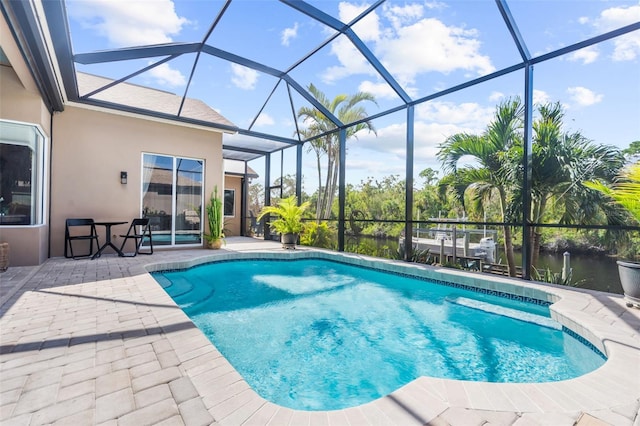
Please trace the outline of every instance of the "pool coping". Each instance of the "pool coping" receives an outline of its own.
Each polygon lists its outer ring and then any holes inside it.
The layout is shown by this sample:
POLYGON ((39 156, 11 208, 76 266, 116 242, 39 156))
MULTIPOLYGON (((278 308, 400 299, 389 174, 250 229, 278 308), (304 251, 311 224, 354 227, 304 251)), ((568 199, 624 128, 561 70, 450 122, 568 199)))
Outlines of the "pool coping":
MULTIPOLYGON (((545 383, 491 383, 420 377, 388 395, 356 407, 331 411, 302 411, 279 406, 260 397, 197 328, 168 335, 184 369, 202 398, 205 406, 218 424, 345 424, 424 424, 433 421, 446 411, 451 416, 462 415, 466 418, 493 418, 498 424, 523 413, 532 413, 559 424, 572 424, 580 413, 591 413, 615 424, 622 419, 635 418, 628 414, 640 406, 640 317, 627 308, 622 297, 617 295, 474 273, 445 268, 375 258, 354 254, 329 252, 317 249, 290 251, 259 250, 248 252, 221 252, 181 261, 152 263, 144 266, 148 274, 138 278, 147 281, 153 303, 175 304, 150 273, 168 269, 183 269, 211 262, 238 259, 293 259, 316 258, 347 260, 356 265, 445 281, 455 281, 468 286, 553 302, 550 308, 552 318, 593 345, 608 357, 605 364, 592 372, 570 380, 545 383)), ((166 312, 168 322, 191 322, 183 311, 174 309, 166 312)))

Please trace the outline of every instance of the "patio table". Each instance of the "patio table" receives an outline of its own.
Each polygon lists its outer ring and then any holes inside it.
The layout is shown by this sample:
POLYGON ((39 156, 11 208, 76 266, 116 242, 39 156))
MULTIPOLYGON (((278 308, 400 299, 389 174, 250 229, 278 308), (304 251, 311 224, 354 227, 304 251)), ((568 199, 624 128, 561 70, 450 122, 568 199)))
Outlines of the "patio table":
POLYGON ((94 225, 100 225, 105 227, 106 236, 105 242, 99 249, 91 258, 93 260, 101 256, 104 249, 108 247, 112 247, 118 255, 120 257, 124 256, 123 255, 122 251, 116 246, 112 243, 111 236, 111 227, 113 226, 127 224, 127 221, 96 221, 94 225))

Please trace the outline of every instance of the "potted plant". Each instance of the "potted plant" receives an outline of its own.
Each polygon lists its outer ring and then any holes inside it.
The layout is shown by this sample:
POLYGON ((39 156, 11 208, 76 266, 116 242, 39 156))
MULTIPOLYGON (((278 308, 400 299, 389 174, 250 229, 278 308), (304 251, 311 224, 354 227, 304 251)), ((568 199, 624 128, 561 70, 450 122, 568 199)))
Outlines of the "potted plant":
POLYGON ((299 234, 304 230, 304 224, 302 221, 303 216, 310 204, 308 201, 298 205, 295 195, 282 199, 275 205, 271 206, 264 206, 256 220, 260 221, 266 215, 271 215, 277 218, 270 223, 271 229, 281 234, 281 241, 284 248, 295 248, 299 234))
MULTIPOLYGON (((622 207, 640 224, 640 162, 636 162, 622 171, 613 184, 607 186, 600 182, 588 182, 584 184, 588 187, 597 190, 611 198, 622 207)), ((640 308, 640 262, 629 260, 617 260, 619 274, 624 294, 627 300, 627 306, 631 306, 635 305, 640 308)))
POLYGON ((223 222, 223 206, 221 198, 219 198, 217 185, 214 189, 206 206, 206 212, 207 216, 209 233, 204 235, 208 248, 219 249, 222 245, 224 241, 223 222))

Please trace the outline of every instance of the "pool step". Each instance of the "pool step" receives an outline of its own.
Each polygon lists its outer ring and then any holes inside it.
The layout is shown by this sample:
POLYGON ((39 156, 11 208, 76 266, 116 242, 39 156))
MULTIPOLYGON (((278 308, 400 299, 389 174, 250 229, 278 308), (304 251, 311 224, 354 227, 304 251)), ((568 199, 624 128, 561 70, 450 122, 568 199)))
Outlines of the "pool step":
POLYGON ((553 319, 539 315, 497 305, 463 297, 456 297, 454 298, 448 298, 445 300, 455 304, 503 316, 522 321, 539 325, 545 327, 560 330, 562 329, 562 325, 553 319))

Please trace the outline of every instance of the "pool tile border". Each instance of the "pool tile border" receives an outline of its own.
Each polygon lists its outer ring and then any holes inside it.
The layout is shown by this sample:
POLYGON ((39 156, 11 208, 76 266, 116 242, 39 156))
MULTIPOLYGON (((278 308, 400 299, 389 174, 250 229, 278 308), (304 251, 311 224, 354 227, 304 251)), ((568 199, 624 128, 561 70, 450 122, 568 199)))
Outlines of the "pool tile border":
MULTIPOLYGON (((343 260, 346 256, 321 253, 325 256, 312 252, 295 252, 283 259, 282 254, 275 256, 271 253, 253 253, 238 257, 230 258, 219 258, 197 263, 191 266, 182 266, 178 268, 170 268, 151 271, 152 276, 166 272, 178 272, 187 270, 194 267, 203 266, 216 263, 222 263, 238 261, 267 261, 285 262, 301 260, 322 260, 350 266, 356 266, 374 271, 382 272, 406 278, 416 279, 427 283, 445 286, 503 298, 516 301, 547 307, 551 306, 553 302, 547 300, 495 290, 433 278, 419 274, 419 269, 413 274, 397 270, 383 268, 367 264, 361 264, 343 260)), ((607 356, 599 347, 577 332, 561 323, 563 331, 606 360, 607 356)))
POLYGON ((152 274, 164 272, 177 272, 186 270, 198 266, 203 266, 208 264, 230 262, 240 260, 244 260, 248 261, 253 260, 264 261, 264 260, 285 262, 299 260, 308 260, 317 259, 352 266, 356 266, 370 270, 383 272, 407 278, 417 279, 424 282, 466 290, 483 294, 495 296, 517 301, 524 302, 547 307, 552 305, 553 301, 491 289, 429 277, 418 274, 411 274, 397 270, 381 268, 377 266, 349 262, 335 258, 314 255, 308 256, 300 254, 291 258, 284 259, 280 257, 264 256, 260 256, 259 253, 253 253, 245 257, 229 259, 216 259, 188 266, 182 266, 175 268, 160 269, 151 271, 152 274))
MULTIPOLYGON (((537 291, 528 292, 539 297, 534 297, 515 293, 520 290, 521 286, 510 283, 504 283, 513 292, 498 291, 496 281, 481 277, 473 280, 473 284, 465 284, 432 277, 435 272, 430 265, 411 263, 398 264, 393 261, 383 260, 375 258, 371 260, 350 254, 319 251, 304 251, 289 251, 277 253, 269 252, 239 253, 232 256, 221 255, 210 258, 195 259, 191 262, 180 262, 179 266, 171 265, 166 268, 162 268, 158 265, 148 268, 152 276, 164 272, 177 272, 187 270, 194 267, 217 263, 231 262, 240 260, 247 261, 277 261, 282 262, 317 259, 350 266, 354 266, 407 278, 416 279, 428 283, 445 286, 532 304, 549 307, 558 300, 557 296, 548 293, 537 291), (413 273, 406 272, 402 269, 413 269, 413 273)), ((607 360, 606 349, 601 342, 583 328, 574 323, 568 324, 562 321, 564 317, 551 317, 562 325, 562 330, 586 346, 604 359, 607 360)), ((456 277, 455 274, 447 273, 448 277, 456 277)))

